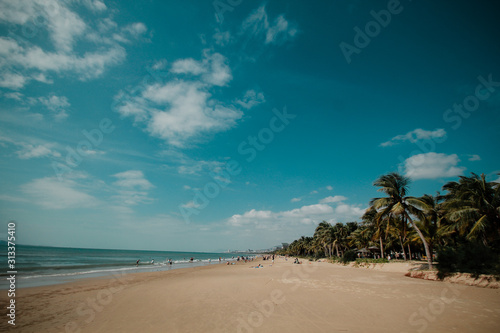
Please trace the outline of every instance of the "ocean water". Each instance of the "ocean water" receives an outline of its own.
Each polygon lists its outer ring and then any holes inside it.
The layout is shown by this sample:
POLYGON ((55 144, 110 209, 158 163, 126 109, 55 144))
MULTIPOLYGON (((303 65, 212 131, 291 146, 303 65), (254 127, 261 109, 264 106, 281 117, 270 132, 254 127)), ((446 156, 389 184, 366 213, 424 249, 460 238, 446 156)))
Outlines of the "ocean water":
MULTIPOLYGON (((80 278, 97 277, 116 274, 142 272, 149 272, 223 263, 234 260, 239 256, 247 254, 185 252, 153 251, 116 250, 98 249, 68 248, 16 245, 16 287, 19 288, 63 283, 80 278), (172 259, 172 266, 167 262, 172 259), (139 265, 135 264, 140 259, 139 265)), ((7 267, 7 252, 3 245, 0 256, 2 270, 0 272, 0 289, 8 289, 7 271, 11 270, 7 267)))

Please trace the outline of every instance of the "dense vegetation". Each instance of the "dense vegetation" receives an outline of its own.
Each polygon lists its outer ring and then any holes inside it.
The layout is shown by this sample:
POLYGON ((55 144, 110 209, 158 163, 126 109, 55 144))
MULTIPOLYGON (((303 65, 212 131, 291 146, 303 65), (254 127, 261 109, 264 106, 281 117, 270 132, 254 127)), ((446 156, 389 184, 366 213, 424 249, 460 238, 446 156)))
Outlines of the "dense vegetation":
POLYGON ((378 257, 385 258, 389 253, 401 255, 401 259, 425 258, 431 269, 433 258, 437 259, 439 272, 441 277, 453 272, 469 272, 475 274, 485 273, 500 274, 500 182, 487 182, 484 173, 480 176, 472 173, 470 177, 461 176, 458 181, 449 182, 443 186, 444 195, 412 197, 408 195, 410 179, 397 173, 390 173, 377 179, 374 184, 384 196, 372 199, 368 208, 362 218, 362 222, 337 223, 333 225, 324 221, 317 226, 312 237, 300 237, 278 253, 295 256, 328 257, 344 258, 344 261, 354 260, 360 255, 369 254, 375 252, 378 257))

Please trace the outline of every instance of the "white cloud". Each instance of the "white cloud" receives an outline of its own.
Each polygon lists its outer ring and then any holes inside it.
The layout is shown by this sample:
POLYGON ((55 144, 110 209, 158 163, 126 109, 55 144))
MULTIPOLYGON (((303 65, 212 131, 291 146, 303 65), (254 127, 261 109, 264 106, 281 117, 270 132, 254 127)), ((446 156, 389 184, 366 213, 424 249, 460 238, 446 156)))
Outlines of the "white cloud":
POLYGON ((233 226, 253 225, 260 229, 259 225, 260 226, 267 225, 271 220, 276 219, 275 214, 270 211, 258 211, 254 209, 248 211, 241 215, 237 214, 233 215, 232 217, 228 219, 228 223, 233 226))
POLYGON ((175 74, 189 74, 195 76, 201 75, 201 81, 210 85, 223 86, 227 84, 232 78, 231 70, 226 63, 226 58, 222 55, 218 53, 208 54, 208 51, 205 51, 204 59, 201 62, 191 58, 177 60, 173 63, 170 71, 175 74))
POLYGON ((56 10, 52 9, 55 7, 49 7, 59 3, 57 1, 42 1, 38 4, 43 7, 43 12, 47 20, 49 33, 53 43, 57 50, 67 53, 72 51, 76 39, 80 37, 84 33, 87 28, 87 26, 83 20, 79 17, 80 16, 68 8, 59 4, 56 10))
POLYGON ((190 201, 186 203, 181 205, 181 207, 186 208, 197 208, 201 205, 194 203, 194 201, 190 201))
POLYGON ((43 157, 50 156, 55 157, 59 157, 62 155, 58 152, 52 150, 50 145, 36 145, 24 144, 22 149, 21 150, 16 152, 20 159, 27 159, 43 157))
POLYGON ((294 24, 290 23, 282 14, 277 17, 271 25, 264 5, 255 10, 246 18, 242 24, 242 33, 247 33, 263 39, 265 44, 281 44, 294 38, 298 31, 294 24))
POLYGON ((273 43, 280 43, 286 40, 295 36, 297 32, 297 29, 290 26, 289 22, 285 19, 283 15, 279 15, 275 20, 273 25, 268 28, 266 35, 266 44, 273 43))
POLYGON ((189 159, 182 161, 183 164, 179 166, 177 170, 181 174, 195 175, 199 175, 203 170, 210 172, 216 173, 220 172, 224 164, 223 162, 215 161, 203 161, 205 160, 197 161, 189 159))
POLYGON ((469 155, 469 156, 468 160, 471 161, 480 161, 481 159, 482 158, 478 155, 474 154, 475 155, 469 155))
POLYGON ((112 175, 118 180, 113 183, 116 194, 113 198, 122 205, 130 206, 143 203, 147 204, 153 201, 149 196, 148 190, 155 187, 155 186, 148 181, 144 176, 143 172, 138 170, 131 170, 112 175))
POLYGON ((130 170, 116 174, 112 176, 118 179, 118 180, 114 182, 114 185, 127 188, 139 188, 145 190, 155 187, 145 178, 143 172, 138 170, 130 170))
POLYGON ((52 143, 45 142, 38 139, 28 138, 12 137, 0 136, 0 144, 6 146, 6 143, 10 144, 19 149, 15 152, 20 159, 28 159, 44 157, 53 157, 57 158, 62 156, 57 150, 53 149, 56 145, 52 143))
POLYGON ((20 0, 16 1, 0 1, 0 20, 16 24, 25 24, 30 18, 34 17, 37 11, 35 7, 36 2, 28 0, 20 0))
POLYGON ((7 72, 0 73, 0 87, 12 89, 14 90, 22 88, 26 83, 29 79, 23 75, 6 71, 7 72))
POLYGON ((201 62, 191 59, 178 60, 172 64, 171 72, 177 74, 187 74, 195 76, 195 80, 174 80, 161 84, 157 83, 145 86, 138 96, 128 98, 123 93, 115 97, 118 104, 117 111, 123 116, 133 117, 136 125, 143 125, 148 133, 155 137, 163 139, 172 145, 178 147, 184 147, 188 141, 204 135, 223 131, 235 126, 237 120, 244 114, 239 110, 231 108, 212 98, 211 93, 212 86, 223 86, 232 78, 229 67, 225 63, 225 58, 219 54, 205 54, 205 58, 201 62))
POLYGON ((24 95, 18 92, 12 92, 10 93, 5 93, 4 96, 8 98, 13 99, 20 101, 21 101, 24 95))
POLYGON ((301 198, 293 198, 292 197, 291 202, 298 202, 302 200, 301 198))
POLYGON ((346 223, 350 218, 350 221, 354 221, 360 219, 365 212, 366 209, 358 206, 345 204, 339 204, 335 209, 335 214, 338 216, 342 216, 345 220, 346 218, 346 223))
POLYGON ((127 33, 132 37, 135 38, 141 37, 140 36, 147 32, 147 28, 145 24, 141 22, 136 22, 127 26, 122 30, 127 33))
POLYGON ((105 11, 107 8, 107 7, 102 1, 98 0, 80 0, 86 7, 94 11, 99 12, 105 11))
POLYGON ((253 209, 242 214, 236 214, 232 216, 227 220, 227 224, 234 227, 241 227, 257 229, 278 230, 284 230, 288 229, 292 226, 309 225, 318 223, 324 220, 332 222, 335 221, 354 221, 359 220, 366 210, 356 205, 350 205, 342 203, 338 207, 334 208, 326 204, 320 204, 308 205, 287 211, 278 212, 274 212, 267 210, 257 210, 253 209))
POLYGON ((398 135, 394 137, 390 140, 379 145, 383 147, 395 145, 402 142, 408 141, 414 143, 420 140, 442 138, 446 137, 446 131, 443 129, 437 129, 433 131, 424 130, 419 128, 414 130, 407 133, 403 135, 398 135))
POLYGON ((78 184, 72 180, 59 181, 54 177, 44 177, 46 178, 36 179, 28 183, 21 186, 22 191, 31 198, 32 202, 47 209, 54 209, 58 210, 63 209, 67 209, 93 207, 99 204, 97 199, 78 188, 78 184))
POLYGON ((231 33, 228 31, 223 31, 225 32, 219 31, 217 31, 213 36, 215 43, 220 46, 223 46, 228 45, 231 39, 231 33))
POLYGON ((153 64, 152 69, 156 71, 165 69, 166 68, 168 63, 166 59, 162 59, 158 61, 157 61, 153 64))
POLYGON ((180 74, 186 74, 199 75, 206 72, 207 68, 201 63, 191 58, 186 58, 188 59, 182 59, 178 60, 173 63, 170 71, 173 73, 180 74))
MULTIPOLYGON (((16 1, 0 1, 0 20, 12 25, 18 28, 18 34, 22 31, 20 27, 28 22, 38 22, 37 33, 47 35, 52 45, 47 47, 25 42, 14 34, 13 38, 0 37, 0 74, 0 86, 16 89, 21 89, 33 79, 48 84, 53 83, 48 74, 67 74, 74 75, 81 80, 86 80, 98 77, 109 67, 120 63, 125 59, 126 53, 118 41, 127 41, 126 36, 136 36, 144 33, 147 29, 143 23, 133 23, 120 31, 117 24, 109 17, 99 17, 99 24, 89 19, 88 24, 75 12, 76 6, 83 5, 95 12, 103 13, 107 8, 101 1, 82 0, 71 3, 60 0, 20 0, 16 1), (95 47, 75 48, 82 41, 91 41, 95 47)), ((36 42, 35 38, 30 42, 36 42)))
POLYGON ((329 185, 325 187, 327 188, 326 189, 330 191, 333 190, 333 187, 329 185))
POLYGON ((69 109, 70 104, 65 96, 60 96, 52 95, 48 97, 38 97, 38 101, 48 109, 50 110, 54 117, 57 121, 63 120, 69 116, 66 111, 68 107, 69 109))
POLYGON ((304 206, 300 208, 287 211, 281 213, 283 217, 298 218, 307 218, 311 216, 329 214, 334 212, 331 206, 323 204, 315 204, 313 205, 304 206))
POLYGON ((250 109, 257 105, 258 105, 265 102, 265 98, 263 93, 261 92, 257 92, 254 90, 248 90, 247 92, 246 90, 244 97, 241 99, 236 101, 236 103, 246 109, 250 109))
POLYGON ((415 155, 405 160, 404 165, 406 176, 415 179, 430 179, 456 177, 463 174, 465 167, 458 167, 457 165, 460 160, 456 154, 449 155, 431 152, 429 153, 415 155))
POLYGON ((339 195, 334 195, 336 196, 330 196, 325 198, 321 200, 320 199, 320 203, 334 203, 343 201, 347 200, 347 198, 343 196, 339 195))

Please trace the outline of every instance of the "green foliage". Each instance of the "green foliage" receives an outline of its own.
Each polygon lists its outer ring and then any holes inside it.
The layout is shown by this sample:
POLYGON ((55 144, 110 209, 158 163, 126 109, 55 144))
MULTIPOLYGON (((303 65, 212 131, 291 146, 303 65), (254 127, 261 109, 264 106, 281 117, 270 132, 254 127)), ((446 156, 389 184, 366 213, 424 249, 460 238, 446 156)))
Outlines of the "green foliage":
POLYGON ((345 252, 341 259, 341 261, 344 265, 345 264, 349 262, 355 261, 357 258, 357 254, 355 250, 349 250, 345 252))
POLYGON ((380 258, 376 259, 372 258, 357 258, 356 260, 356 264, 369 263, 367 264, 376 263, 389 263, 389 260, 385 258, 380 258))
MULTIPOLYGON (((410 179, 397 173, 391 173, 378 178, 374 183, 385 196, 370 200, 370 207, 363 216, 361 223, 353 222, 331 224, 325 220, 318 224, 312 237, 303 236, 278 252, 283 255, 307 257, 313 260, 326 257, 329 261, 347 263, 358 259, 356 253, 351 248, 361 249, 365 248, 373 250, 374 246, 381 251, 380 255, 384 257, 386 253, 402 253, 406 261, 411 256, 425 254, 430 268, 435 248, 439 248, 439 277, 455 272, 468 272, 475 275, 484 274, 495 274, 500 276, 500 183, 486 181, 486 176, 472 173, 470 177, 460 176, 458 181, 445 184, 441 189, 447 193, 433 196, 412 197, 408 195, 410 179)), ((379 263, 388 262, 384 259, 360 259, 357 263, 379 263)))
POLYGON ((438 278, 442 279, 451 274, 457 272, 471 273, 473 277, 477 277, 481 274, 492 274, 500 277, 500 257, 489 248, 478 242, 467 242, 454 247, 447 246, 439 249, 438 252, 438 278))

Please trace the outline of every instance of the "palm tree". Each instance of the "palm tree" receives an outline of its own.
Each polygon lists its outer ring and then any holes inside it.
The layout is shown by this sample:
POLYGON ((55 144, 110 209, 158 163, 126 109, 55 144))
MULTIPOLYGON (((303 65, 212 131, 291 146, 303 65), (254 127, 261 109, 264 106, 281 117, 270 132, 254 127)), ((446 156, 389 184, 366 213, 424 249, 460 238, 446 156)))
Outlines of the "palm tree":
POLYGON ((332 252, 331 245, 333 242, 333 230, 331 224, 325 221, 321 221, 316 229, 313 237, 323 248, 325 255, 326 256, 330 257, 332 252))
POLYGON ((385 256, 384 252, 383 239, 386 235, 386 219, 379 218, 377 210, 372 206, 366 210, 365 214, 362 216, 362 220, 367 224, 372 226, 373 230, 373 239, 379 241, 380 248, 381 258, 384 258, 385 256))
POLYGON ((391 173, 380 177, 374 182, 374 186, 380 187, 377 191, 384 192, 388 197, 376 198, 371 200, 370 205, 376 209, 379 214, 378 218, 382 219, 386 217, 400 217, 404 223, 409 222, 419 236, 424 246, 428 263, 430 269, 432 269, 432 253, 431 253, 427 242, 424 236, 418 227, 414 222, 411 216, 420 214, 422 212, 417 208, 425 205, 417 198, 407 196, 408 188, 410 181, 408 177, 403 176, 398 173, 391 173))
POLYGON ((349 245, 358 249, 364 248, 368 248, 372 243, 373 234, 372 231, 368 225, 367 225, 357 229, 350 234, 348 238, 349 240, 349 245))
POLYGON ((484 245, 496 244, 500 239, 500 183, 487 182, 484 174, 479 175, 472 173, 470 177, 461 176, 458 182, 449 182, 443 186, 443 190, 449 191, 442 206, 448 211, 446 215, 450 222, 453 229, 459 232, 460 235, 465 235, 468 240, 481 240, 484 245))
POLYGON ((347 244, 348 240, 347 238, 349 234, 347 228, 344 224, 339 222, 340 223, 336 223, 333 229, 334 242, 333 243, 336 248, 337 254, 340 258, 339 251, 340 248, 340 252, 344 253, 344 249, 348 247, 347 244))
MULTIPOLYGON (((433 196, 425 194, 420 199, 423 204, 423 215, 421 217, 420 221, 416 221, 417 226, 419 227, 428 243, 431 253, 438 242, 445 240, 451 233, 446 226, 446 222, 445 211, 439 201, 441 201, 443 197, 439 195, 433 196)), ((418 239, 418 234, 410 235, 411 241, 416 242, 418 239)))

